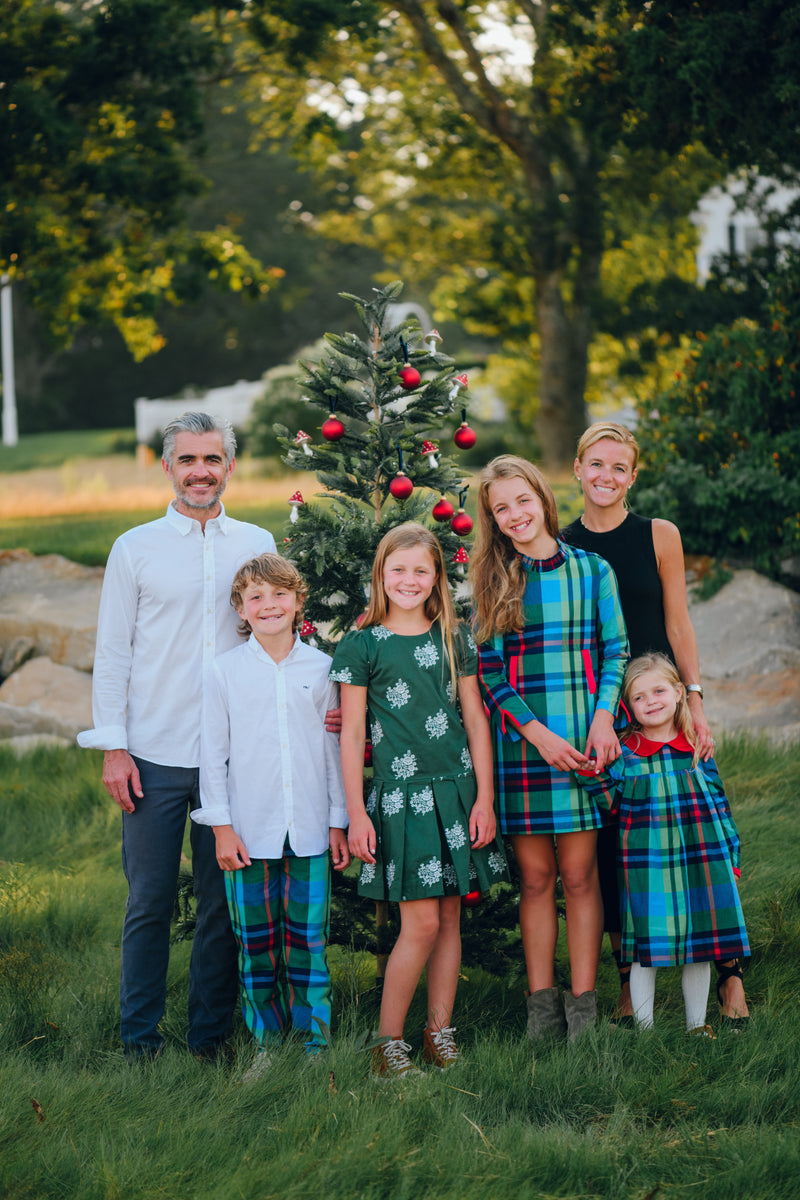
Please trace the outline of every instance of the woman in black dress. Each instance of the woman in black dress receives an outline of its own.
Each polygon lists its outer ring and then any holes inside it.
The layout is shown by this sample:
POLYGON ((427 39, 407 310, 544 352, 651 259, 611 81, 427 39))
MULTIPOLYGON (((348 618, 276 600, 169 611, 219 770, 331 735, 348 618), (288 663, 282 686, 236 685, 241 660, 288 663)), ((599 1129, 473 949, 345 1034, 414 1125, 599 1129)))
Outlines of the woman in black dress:
MULTIPOLYGON (((631 431, 613 422, 597 422, 585 431, 579 442, 573 469, 583 491, 584 513, 561 532, 566 543, 599 554, 615 569, 632 658, 652 650, 664 653, 675 662, 686 691, 701 758, 709 759, 715 744, 704 711, 697 642, 688 609, 683 551, 679 529, 667 520, 642 518, 627 509, 627 495, 637 476, 639 447, 631 431)), ((631 966, 619 962, 620 933, 616 876, 616 829, 610 827, 598 840, 598 861, 606 915, 606 926, 620 970, 622 991, 617 1008, 619 1015, 630 1015, 630 998, 627 980, 631 966)), ((738 961, 718 962, 717 992, 722 1016, 738 1023, 749 1016, 738 961)))

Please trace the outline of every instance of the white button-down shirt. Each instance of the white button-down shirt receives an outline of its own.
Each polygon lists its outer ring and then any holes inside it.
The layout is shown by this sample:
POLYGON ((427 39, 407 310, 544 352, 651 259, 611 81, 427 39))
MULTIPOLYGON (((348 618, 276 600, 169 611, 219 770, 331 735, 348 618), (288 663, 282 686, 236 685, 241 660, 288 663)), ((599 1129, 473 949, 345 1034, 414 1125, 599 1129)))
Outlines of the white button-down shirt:
POLYGON ((100 601, 93 679, 93 729, 78 734, 79 745, 106 750, 121 749, 161 766, 198 767, 200 758, 200 731, 203 676, 215 657, 238 644, 237 616, 230 604, 230 587, 238 568, 251 558, 276 549, 272 535, 261 527, 229 518, 223 511, 204 525, 179 513, 171 503, 164 518, 132 528, 117 539, 109 555, 100 601))
POLYGON ((331 658, 297 638, 289 655, 277 664, 251 635, 248 641, 215 661, 208 676, 202 723, 200 785, 202 807, 191 812, 193 821, 207 825, 231 825, 243 841, 251 858, 281 858, 287 836, 294 853, 301 856, 321 855, 328 848, 330 827, 345 828, 348 822, 337 736, 324 730, 325 711, 338 706, 337 687, 328 680, 331 658))

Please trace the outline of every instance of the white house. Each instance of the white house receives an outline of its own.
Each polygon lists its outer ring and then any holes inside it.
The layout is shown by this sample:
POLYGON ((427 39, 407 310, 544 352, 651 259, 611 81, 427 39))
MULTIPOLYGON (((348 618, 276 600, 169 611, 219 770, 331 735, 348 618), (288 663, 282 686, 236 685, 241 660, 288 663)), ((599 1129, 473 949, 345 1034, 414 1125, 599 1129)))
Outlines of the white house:
MULTIPOLYGON (((698 282, 702 284, 708 279, 712 259, 721 254, 734 254, 747 258, 757 246, 766 240, 761 217, 753 207, 738 207, 737 200, 745 191, 744 179, 733 177, 725 185, 712 189, 701 201, 691 219, 698 229, 699 243, 696 257, 698 282)), ((800 190, 783 186, 770 179, 761 179, 757 189, 759 198, 765 198, 770 211, 783 212, 800 196, 800 190)), ((787 244, 794 240, 791 235, 779 234, 776 239, 779 244, 787 244)))

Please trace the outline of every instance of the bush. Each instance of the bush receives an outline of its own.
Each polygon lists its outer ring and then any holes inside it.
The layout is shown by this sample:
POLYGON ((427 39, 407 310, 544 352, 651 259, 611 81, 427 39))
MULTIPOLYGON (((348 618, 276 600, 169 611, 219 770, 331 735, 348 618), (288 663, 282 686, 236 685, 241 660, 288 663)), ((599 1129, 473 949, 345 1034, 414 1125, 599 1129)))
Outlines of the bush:
POLYGON ((776 579, 782 575, 782 563, 800 552, 800 429, 797 394, 800 389, 800 258, 793 257, 770 282, 759 322, 742 320, 697 338, 671 388, 657 400, 655 408, 641 417, 639 435, 647 471, 635 505, 642 514, 670 518, 680 527, 686 550, 744 562, 776 579))
MULTIPOLYGON (((264 393, 253 405, 247 431, 249 449, 253 456, 280 461, 283 450, 279 443, 275 428, 276 424, 286 426, 294 436, 301 428, 311 434, 313 440, 320 442, 319 426, 324 419, 302 394, 303 370, 297 361, 274 367, 264 374, 264 393)), ((324 342, 319 342, 300 351, 300 360, 313 360, 324 350, 324 342)))

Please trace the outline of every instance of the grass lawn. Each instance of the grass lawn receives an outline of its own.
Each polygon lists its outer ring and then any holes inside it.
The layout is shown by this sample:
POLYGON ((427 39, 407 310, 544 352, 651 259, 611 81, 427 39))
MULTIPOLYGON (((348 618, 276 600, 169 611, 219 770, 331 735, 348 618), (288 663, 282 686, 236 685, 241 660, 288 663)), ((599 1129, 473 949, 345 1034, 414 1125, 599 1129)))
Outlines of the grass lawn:
POLYGON ((136 444, 134 429, 112 429, 108 430, 75 430, 25 435, 20 437, 16 447, 0 446, 0 473, 4 474, 40 468, 60 467, 68 460, 79 458, 98 458, 117 453, 133 454, 136 444))
MULTIPOLYGON (((690 1039, 684 1034, 679 971, 658 972, 656 1030, 645 1035, 611 1027, 607 1017, 575 1047, 560 1045, 534 1053, 524 1036, 524 999, 519 982, 465 967, 453 1016, 464 1055, 458 1067, 401 1086, 373 1082, 362 1046, 376 1018, 372 960, 337 946, 332 952, 335 998, 333 1045, 311 1064, 296 1044, 275 1053, 272 1070, 249 1086, 240 1081, 252 1053, 240 1027, 235 1034, 240 1060, 234 1068, 197 1064, 183 1047, 189 945, 174 946, 164 1029, 169 1046, 157 1064, 129 1068, 119 1052, 117 1001, 119 938, 125 890, 119 859, 118 812, 99 786, 100 755, 76 750, 39 750, 20 759, 0 748, 0 827, 3 831, 0 903, 0 1195, 11 1200, 109 1200, 317 1199, 563 1200, 687 1200, 714 1194, 733 1200, 780 1200, 800 1196, 800 1032, 797 1021, 800 944, 800 830, 794 813, 800 749, 729 739, 718 756, 744 843, 741 890, 755 953, 745 977, 754 1016, 746 1034, 720 1033, 715 1041, 690 1039)), ((601 1006, 607 1014, 617 991, 614 966, 605 947, 599 982, 601 1006)), ((419 992, 407 1026, 407 1037, 418 1051, 425 1008, 419 992)), ((567 970, 564 945, 559 946, 559 972, 567 970)), ((712 990, 709 1018, 717 1024, 712 990)))
MULTIPOLYGON (((37 555, 56 553, 88 566, 104 565, 113 542, 122 533, 133 526, 163 516, 167 502, 147 509, 104 510, 98 513, 73 514, 0 520, 0 549, 24 548, 37 555)), ((231 511, 238 519, 251 522, 273 531, 277 539, 287 517, 286 504, 236 505, 231 511)))

